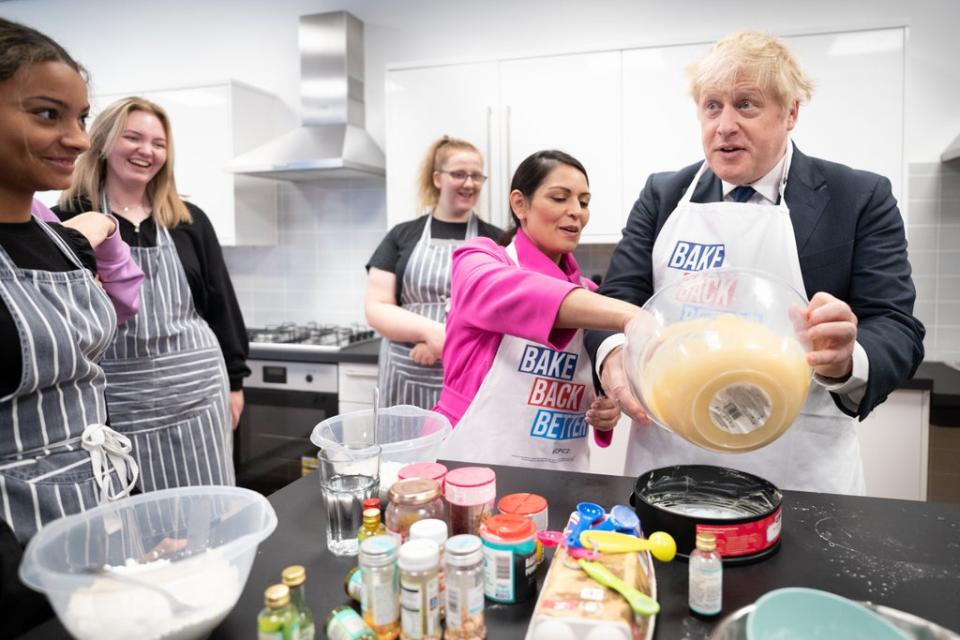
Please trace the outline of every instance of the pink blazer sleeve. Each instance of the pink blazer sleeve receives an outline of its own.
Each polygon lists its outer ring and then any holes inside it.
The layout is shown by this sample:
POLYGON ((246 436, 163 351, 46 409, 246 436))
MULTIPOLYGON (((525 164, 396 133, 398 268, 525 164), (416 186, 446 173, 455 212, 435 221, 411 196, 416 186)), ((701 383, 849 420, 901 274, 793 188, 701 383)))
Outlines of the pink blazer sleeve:
MULTIPOLYGON (((114 306, 117 316, 118 324, 122 324, 137 313, 139 306, 140 286, 144 277, 142 270, 132 258, 129 246, 120 237, 118 223, 113 233, 94 249, 97 265, 98 274, 104 289, 114 306)), ((61 222, 54 213, 39 201, 33 200, 32 214, 46 222, 60 224, 61 222)))
POLYGON ((578 288, 577 284, 528 269, 520 268, 512 262, 503 248, 486 238, 477 238, 462 245, 453 253, 451 292, 464 322, 486 331, 511 335, 531 340, 559 349, 564 349, 576 333, 576 329, 554 329, 553 325, 563 299, 573 290, 578 288))

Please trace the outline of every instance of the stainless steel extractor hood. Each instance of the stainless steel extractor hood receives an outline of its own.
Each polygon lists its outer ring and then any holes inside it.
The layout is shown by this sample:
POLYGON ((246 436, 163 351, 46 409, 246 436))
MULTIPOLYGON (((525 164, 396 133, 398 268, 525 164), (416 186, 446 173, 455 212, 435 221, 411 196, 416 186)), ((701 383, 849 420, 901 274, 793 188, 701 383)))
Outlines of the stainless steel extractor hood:
POLYGON ((384 176, 385 159, 383 152, 365 130, 364 96, 363 23, 346 11, 301 16, 299 25, 301 126, 286 133, 274 140, 236 157, 228 167, 237 174, 291 181, 309 181, 336 178, 384 176))
POLYGON ((946 162, 960 158, 960 135, 958 135, 948 147, 944 151, 941 155, 941 161, 946 162))

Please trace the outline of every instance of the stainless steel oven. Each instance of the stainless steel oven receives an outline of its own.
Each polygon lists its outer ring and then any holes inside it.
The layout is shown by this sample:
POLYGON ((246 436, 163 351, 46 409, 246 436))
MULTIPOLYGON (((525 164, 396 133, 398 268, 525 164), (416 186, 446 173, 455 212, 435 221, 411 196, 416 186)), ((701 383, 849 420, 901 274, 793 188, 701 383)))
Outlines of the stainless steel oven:
POLYGON ((325 419, 337 414, 337 364, 257 360, 249 360, 248 364, 253 372, 244 384, 245 406, 235 438, 235 463, 239 485, 268 495, 300 477, 303 457, 313 458, 317 453, 309 438, 314 426, 325 419))
POLYGON ((234 457, 238 484, 268 495, 300 477, 304 460, 314 461, 318 449, 309 441, 314 425, 338 413, 338 353, 341 349, 371 340, 375 337, 373 331, 363 326, 336 326, 311 323, 304 325, 289 324, 249 329, 250 356, 247 362, 253 373, 244 383, 245 406, 234 440, 234 457))

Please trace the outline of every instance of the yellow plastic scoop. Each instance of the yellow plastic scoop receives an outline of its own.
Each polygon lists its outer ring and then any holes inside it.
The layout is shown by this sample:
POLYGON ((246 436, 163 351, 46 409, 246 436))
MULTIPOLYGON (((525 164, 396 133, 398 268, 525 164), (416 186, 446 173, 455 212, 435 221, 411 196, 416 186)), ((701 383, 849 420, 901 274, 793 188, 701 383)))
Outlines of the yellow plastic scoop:
POLYGON ((658 560, 665 562, 671 561, 676 556, 676 543, 670 534, 660 531, 652 533, 648 538, 641 538, 617 532, 598 530, 588 530, 581 533, 580 542, 583 547, 605 553, 622 553, 648 551, 658 560))

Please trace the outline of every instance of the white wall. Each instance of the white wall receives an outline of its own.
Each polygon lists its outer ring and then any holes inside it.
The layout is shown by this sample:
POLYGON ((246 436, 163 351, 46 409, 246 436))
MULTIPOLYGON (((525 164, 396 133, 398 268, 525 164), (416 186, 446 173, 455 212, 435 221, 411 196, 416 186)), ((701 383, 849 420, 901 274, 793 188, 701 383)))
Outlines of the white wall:
MULTIPOLYGON (((139 0, 14 0, 0 4, 3 16, 29 23, 58 39, 92 71, 97 92, 111 92, 232 77, 276 93, 294 109, 298 103, 297 17, 302 14, 348 9, 366 23, 367 126, 378 141, 383 142, 384 69, 387 65, 455 59, 475 59, 680 42, 707 41, 739 28, 761 28, 777 33, 805 33, 880 26, 909 25, 906 146, 908 162, 933 161, 960 130, 960 38, 955 30, 960 21, 960 3, 949 0, 809 0, 802 2, 688 0, 672 3, 649 0, 491 0, 469 3, 446 0, 168 0, 162 3, 139 0)), ((576 78, 571 78, 570 95, 576 97, 576 78)))
MULTIPOLYGON (((138 0, 13 0, 0 3, 0 15, 27 23, 60 40, 92 73, 94 93, 106 93, 172 86, 234 78, 276 94, 295 112, 299 110, 297 30, 299 15, 347 9, 365 22, 367 129, 384 145, 384 82, 386 66, 457 60, 472 60, 713 40, 738 28, 752 28, 790 34, 908 25, 905 152, 907 163, 937 163, 941 151, 960 131, 960 32, 960 3, 949 0, 812 0, 791 3, 773 0, 687 0, 671 3, 655 0, 487 0, 469 3, 449 0, 171 0, 160 2, 138 0)), ((349 184, 336 187, 287 185, 281 196, 281 244, 273 249, 226 249, 225 254, 249 325, 286 320, 333 322, 362 321, 363 266, 385 227, 383 188, 349 184)), ((936 216, 925 231, 960 231, 958 199, 948 209, 936 201, 936 216), (941 208, 951 214, 941 229, 941 208)), ((578 93, 578 78, 571 77, 567 86, 557 88, 563 99, 590 99, 578 93)), ((945 327, 959 336, 942 347, 960 350, 960 326, 945 327)), ((603 268, 604 255, 592 261, 590 274, 603 268)), ((960 284, 944 289, 960 301, 960 284)), ((850 105, 868 116, 873 104, 850 105)), ((910 192, 924 193, 923 184, 911 181, 910 192)), ((635 176, 638 191, 647 176, 635 176)), ((652 101, 658 88, 650 87, 652 101)))

